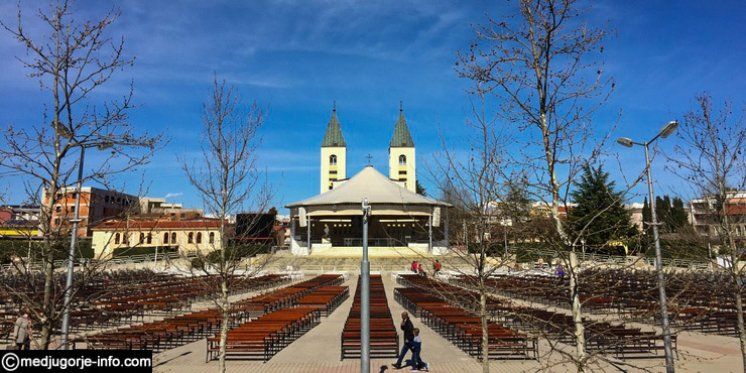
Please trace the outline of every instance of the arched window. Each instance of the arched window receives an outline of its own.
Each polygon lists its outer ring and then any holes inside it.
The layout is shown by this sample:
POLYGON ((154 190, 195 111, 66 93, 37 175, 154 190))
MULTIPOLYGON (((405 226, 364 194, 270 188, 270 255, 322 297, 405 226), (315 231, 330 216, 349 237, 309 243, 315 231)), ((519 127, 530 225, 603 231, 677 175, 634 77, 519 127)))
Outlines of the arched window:
POLYGON ((209 242, 210 244, 214 244, 215 234, 214 232, 210 232, 209 235, 209 242))
POLYGON ((167 231, 165 234, 164 232, 163 238, 163 242, 164 244, 168 244, 169 242, 169 234, 167 231))
POLYGON ((115 244, 119 244, 121 239, 120 233, 116 233, 115 236, 115 244))
POLYGON ((405 166, 407 162, 406 156, 404 155, 400 155, 399 158, 399 165, 401 166, 405 166))
POLYGON ((171 242, 172 244, 176 244, 177 242, 177 237, 176 232, 172 232, 171 235, 171 242))
POLYGON ((193 232, 189 232, 188 235, 188 243, 192 244, 194 240, 194 234, 193 232))
POLYGON ((152 235, 153 234, 149 233, 147 235, 147 244, 152 244, 152 235))
POLYGON ((337 164, 337 156, 333 154, 329 156, 329 164, 333 166, 337 164))
POLYGON ((202 240, 202 236, 201 232, 198 232, 196 236, 196 242, 197 244, 201 244, 202 240))
POLYGON ((139 236, 139 244, 143 244, 145 240, 145 234, 141 232, 139 236))

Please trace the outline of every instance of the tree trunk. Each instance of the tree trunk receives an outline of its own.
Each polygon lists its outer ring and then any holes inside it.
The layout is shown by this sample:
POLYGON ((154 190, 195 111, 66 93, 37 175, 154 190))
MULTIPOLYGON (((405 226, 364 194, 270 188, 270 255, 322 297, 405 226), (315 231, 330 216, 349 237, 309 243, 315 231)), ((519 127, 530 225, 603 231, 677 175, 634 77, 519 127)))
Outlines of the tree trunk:
POLYGON ((572 300, 572 316, 575 329, 574 333, 576 341, 577 359, 576 364, 578 372, 584 372, 585 361, 586 357, 585 344, 584 325, 582 319, 581 304, 579 296, 579 291, 576 268, 577 266, 577 258, 575 252, 570 252, 570 266, 569 270, 570 276, 570 292, 572 300))
POLYGON ((42 349, 48 349, 51 342, 53 331, 52 319, 53 313, 52 296, 54 284, 53 250, 50 245, 46 245, 46 253, 44 256, 44 275, 45 277, 44 292, 42 307, 41 333, 41 339, 40 344, 42 349))
POLYGON ((489 365, 489 339, 488 326, 487 303, 487 296, 485 287, 482 284, 480 291, 480 314, 482 333, 481 349, 482 359, 482 369, 483 373, 489 373, 490 368, 489 365))
MULTIPOLYGON (((737 322, 739 337, 740 346, 742 357, 743 370, 746 372, 746 328, 744 324, 743 309, 743 303, 741 291, 742 285, 742 281, 738 272, 733 271, 736 276, 735 286, 736 284, 735 297, 735 301, 737 316, 737 322)), ((737 263, 733 263, 734 266, 737 263)))
POLYGON ((220 334, 219 368, 219 373, 225 373, 226 369, 225 361, 227 346, 227 337, 229 329, 230 313, 230 306, 228 298, 228 286, 227 281, 224 277, 221 281, 221 304, 222 318, 220 334))

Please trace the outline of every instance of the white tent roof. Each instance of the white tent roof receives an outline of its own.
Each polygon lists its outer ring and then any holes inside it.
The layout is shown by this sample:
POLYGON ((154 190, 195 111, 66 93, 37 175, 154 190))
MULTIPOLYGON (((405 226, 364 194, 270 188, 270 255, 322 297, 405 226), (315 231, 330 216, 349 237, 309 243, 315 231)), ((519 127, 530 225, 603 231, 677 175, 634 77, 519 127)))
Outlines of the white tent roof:
POLYGON ((412 192, 388 178, 369 165, 350 179, 331 190, 307 199, 289 204, 284 207, 289 208, 305 206, 322 205, 359 204, 367 197, 369 204, 385 204, 449 206, 449 204, 412 192))

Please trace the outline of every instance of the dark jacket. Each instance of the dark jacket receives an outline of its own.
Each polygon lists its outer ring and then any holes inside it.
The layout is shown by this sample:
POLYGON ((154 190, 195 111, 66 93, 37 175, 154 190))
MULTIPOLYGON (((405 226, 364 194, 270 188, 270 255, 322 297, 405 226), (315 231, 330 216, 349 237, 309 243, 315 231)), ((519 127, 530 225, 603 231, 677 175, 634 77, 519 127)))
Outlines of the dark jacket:
POLYGON ((410 342, 414 339, 414 335, 413 330, 414 328, 412 323, 410 319, 408 318, 401 326, 401 330, 402 330, 404 334, 404 338, 406 342, 410 342))

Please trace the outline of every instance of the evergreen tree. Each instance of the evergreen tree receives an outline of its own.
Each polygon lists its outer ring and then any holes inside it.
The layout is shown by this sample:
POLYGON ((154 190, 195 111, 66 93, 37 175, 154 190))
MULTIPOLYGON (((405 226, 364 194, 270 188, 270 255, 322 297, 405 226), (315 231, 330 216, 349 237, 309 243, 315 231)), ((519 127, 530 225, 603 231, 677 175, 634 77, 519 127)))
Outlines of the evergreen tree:
MULTIPOLYGON (((688 224, 688 216, 682 199, 677 197, 672 198, 667 195, 656 197, 656 211, 661 233, 675 233, 688 224)), ((645 198, 643 209, 643 222, 648 223, 652 220, 650 208, 645 198)), ((650 230, 647 224, 645 226, 645 234, 649 234, 650 230)))
POLYGON ((418 179, 416 182, 416 193, 425 196, 427 196, 427 193, 425 188, 420 183, 418 179))
POLYGON ((582 234, 588 245, 595 246, 601 246, 615 240, 626 240, 635 234, 636 229, 632 226, 629 213, 623 205, 622 194, 614 190, 615 183, 609 180, 609 174, 603 171, 601 165, 597 168, 585 166, 583 175, 575 190, 571 194, 572 199, 578 205, 569 211, 568 218, 569 226, 576 237, 582 234))
POLYGON ((688 225, 688 214, 684 206, 684 202, 681 198, 675 197, 672 202, 671 216, 672 228, 674 232, 678 231, 682 228, 688 225))

